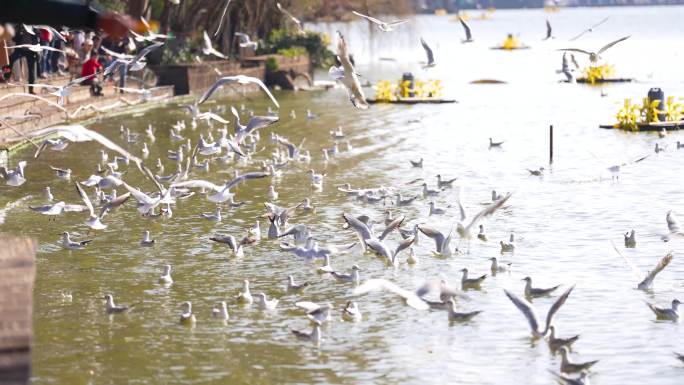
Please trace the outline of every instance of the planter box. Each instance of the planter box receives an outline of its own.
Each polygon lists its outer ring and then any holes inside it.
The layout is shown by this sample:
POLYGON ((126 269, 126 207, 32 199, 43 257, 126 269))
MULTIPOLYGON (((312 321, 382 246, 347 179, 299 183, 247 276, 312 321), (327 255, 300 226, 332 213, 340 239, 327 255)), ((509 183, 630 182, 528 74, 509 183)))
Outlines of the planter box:
POLYGON ((258 78, 263 80, 265 76, 265 67, 263 63, 252 66, 245 67, 237 63, 226 61, 214 61, 195 64, 170 65, 150 66, 150 69, 156 73, 159 85, 170 85, 174 87, 175 95, 199 94, 205 92, 215 81, 221 77, 241 74, 258 78))

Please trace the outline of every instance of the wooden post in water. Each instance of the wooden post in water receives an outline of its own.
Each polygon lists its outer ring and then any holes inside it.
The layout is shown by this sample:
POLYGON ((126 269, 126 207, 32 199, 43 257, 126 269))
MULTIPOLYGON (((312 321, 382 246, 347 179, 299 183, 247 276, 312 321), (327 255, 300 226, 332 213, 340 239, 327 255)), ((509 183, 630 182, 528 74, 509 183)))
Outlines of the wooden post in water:
POLYGON ((33 288, 35 273, 35 257, 36 245, 34 241, 28 238, 16 237, 0 234, 0 385, 23 385, 28 384, 30 376, 31 360, 32 321, 32 308, 33 288))
POLYGON ((552 164, 553 162, 553 125, 550 125, 549 132, 549 164, 552 164))

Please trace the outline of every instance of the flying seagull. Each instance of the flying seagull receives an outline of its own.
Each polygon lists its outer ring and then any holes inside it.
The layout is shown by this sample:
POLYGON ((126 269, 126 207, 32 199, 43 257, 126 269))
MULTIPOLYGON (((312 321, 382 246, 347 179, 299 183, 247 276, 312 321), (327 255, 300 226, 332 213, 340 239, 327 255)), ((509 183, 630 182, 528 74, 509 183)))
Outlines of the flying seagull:
POLYGON ((662 257, 654 269, 646 274, 642 273, 625 255, 620 252, 614 244, 613 245, 614 250, 620 255, 630 268, 637 279, 642 280, 637 284, 637 289, 642 290, 649 290, 653 287, 653 282, 658 273, 659 273, 670 263, 673 258, 673 254, 671 252, 662 257))
POLYGON ((434 67, 436 64, 434 60, 434 57, 432 49, 426 43, 422 37, 421 39, 421 44, 425 51, 427 56, 427 64, 422 68, 427 68, 434 67))
POLYGON ((226 0, 225 4, 224 4, 222 13, 219 24, 213 36, 216 37, 219 33, 223 24, 227 11, 228 8, 232 0, 226 0))
POLYGON ((302 26, 302 24, 300 20, 290 13, 290 12, 283 8, 279 2, 277 2, 276 5, 279 10, 284 14, 289 17, 292 22, 297 26, 298 31, 300 34, 304 34, 305 32, 302 26))
POLYGON ((529 324, 533 337, 538 338, 542 338, 547 335, 552 325, 555 314, 565 302, 575 286, 571 286, 564 294, 559 297, 549 310, 545 321, 545 325, 542 330, 539 319, 532 305, 527 301, 518 297, 507 290, 504 290, 505 294, 522 313, 526 318, 529 324))
POLYGON ((380 30, 384 32, 388 32, 393 31, 395 27, 406 23, 410 20, 406 19, 400 20, 388 23, 372 17, 360 13, 352 10, 352 13, 365 19, 375 24, 380 30))
POLYGON ((606 22, 609 18, 610 17, 605 17, 604 19, 586 29, 576 36, 570 39, 570 41, 573 41, 578 39, 585 34, 591 32, 593 32, 594 29, 599 26, 606 22))
POLYGON ((596 52, 591 52, 580 49, 574 48, 569 48, 559 49, 559 51, 566 51, 577 52, 582 53, 588 55, 591 63, 595 63, 601 58, 600 55, 607 50, 618 43, 628 39, 630 35, 623 37, 612 42, 606 45, 601 48, 596 52))
POLYGON ((255 84, 262 88, 266 93, 274 104, 275 106, 279 108, 279 105, 277 101, 266 86, 260 79, 243 75, 236 75, 234 76, 226 76, 218 79, 200 98, 197 103, 198 105, 201 104, 211 97, 213 93, 225 84, 229 84, 236 83, 243 85, 251 84, 255 84))
POLYGON ((546 19, 546 35, 544 39, 541 40, 545 40, 552 39, 555 37, 552 34, 552 28, 550 23, 548 19, 546 19))
POLYGON ((332 66, 329 71, 329 75, 335 80, 341 82, 344 86, 347 92, 350 101, 354 107, 361 109, 367 109, 368 107, 365 96, 362 89, 354 66, 349 57, 346 43, 342 34, 338 31, 337 55, 341 65, 340 67, 332 66))
POLYGON ((211 40, 208 35, 206 31, 204 31, 203 34, 203 40, 204 46, 203 44, 202 50, 203 54, 208 55, 212 55, 218 57, 222 59, 228 59, 225 55, 213 48, 211 40))
POLYGON ((15 48, 26 48, 33 52, 40 52, 44 50, 65 53, 65 51, 49 46, 44 46, 36 44, 22 44, 18 45, 10 46, 5 47, 8 49, 15 48))
POLYGON ((466 39, 461 39, 462 43, 468 43, 473 42, 470 26, 468 24, 460 15, 458 18, 464 30, 466 37, 466 39))

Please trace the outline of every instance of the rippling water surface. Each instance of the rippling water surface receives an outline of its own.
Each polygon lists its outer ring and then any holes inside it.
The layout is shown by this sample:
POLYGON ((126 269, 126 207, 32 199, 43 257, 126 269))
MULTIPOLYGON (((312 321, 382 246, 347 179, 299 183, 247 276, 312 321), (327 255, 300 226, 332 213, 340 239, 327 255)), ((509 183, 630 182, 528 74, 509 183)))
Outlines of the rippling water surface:
MULTIPOLYGON (((392 34, 374 33, 374 44, 369 43, 367 25, 316 25, 319 30, 344 32, 366 80, 395 80, 403 71, 413 71, 417 77, 442 79, 447 96, 459 99, 459 104, 403 106, 377 105, 365 112, 352 109, 341 90, 317 93, 275 93, 281 104, 281 122, 262 132, 263 151, 254 158, 266 160, 274 146, 267 139, 273 130, 312 151, 312 164, 292 163, 280 179, 254 181, 237 188, 237 198, 250 203, 228 212, 221 224, 200 219, 199 212, 214 211, 214 205, 199 197, 177 202, 172 219, 141 219, 131 203, 106 217, 107 229, 98 233, 86 251, 66 251, 59 246, 59 234, 67 229, 81 238, 87 235, 81 214, 64 215, 52 222, 25 207, 42 203, 44 186, 51 185, 56 199, 79 203, 73 184, 55 179, 47 165, 73 168, 73 180, 84 180, 93 173, 100 147, 93 143, 72 145, 63 153, 48 152, 33 161, 31 147, 13 156, 12 162, 28 158, 28 183, 19 188, 0 187, 1 231, 35 237, 39 243, 35 297, 34 382, 40 384, 205 383, 384 383, 549 384, 561 360, 542 342, 531 342, 525 319, 503 294, 503 288, 522 294, 522 278, 530 275, 536 286, 577 285, 555 321, 561 336, 581 334, 572 357, 579 361, 598 359, 591 382, 598 384, 681 384, 684 370, 671 353, 683 350, 684 334, 678 323, 656 322, 645 301, 665 306, 683 292, 682 240, 663 243, 659 237, 666 232, 665 213, 671 209, 683 213, 684 152, 675 150, 679 132, 665 137, 597 129, 599 123, 610 123, 625 97, 639 103, 651 86, 661 86, 668 95, 684 96, 681 65, 684 7, 574 9, 548 15, 539 10, 497 11, 489 21, 471 21, 476 43, 461 46, 461 26, 444 18, 422 16, 392 34), (356 235, 341 228, 341 212, 367 213, 381 219, 384 206, 359 203, 336 190, 342 182, 359 187, 391 186, 409 195, 420 189, 406 183, 421 176, 434 186, 436 173, 457 178, 467 210, 476 211, 489 199, 491 190, 515 192, 509 206, 485 223, 490 242, 471 241, 469 253, 444 259, 431 256, 432 241, 422 236, 416 250, 420 264, 387 268, 380 259, 357 252, 333 257, 332 265, 343 271, 359 263, 363 278, 387 278, 408 289, 439 274, 457 284, 463 266, 475 274, 489 273, 488 257, 497 256, 513 263, 513 272, 487 278, 481 291, 470 291, 457 301, 460 309, 484 311, 470 323, 450 326, 444 311, 419 312, 384 293, 357 298, 365 319, 359 324, 336 321, 323 327, 324 341, 319 349, 295 339, 288 329, 309 327, 293 303, 297 300, 330 301, 341 310, 352 287, 314 273, 317 266, 278 250, 277 242, 265 239, 247 249, 244 259, 229 258, 226 248, 208 243, 210 233, 244 234, 262 212, 270 182, 280 193, 279 205, 292 205, 309 196, 318 210, 313 214, 299 213, 292 222, 312 225, 318 239, 336 244, 352 242, 356 235), (640 82, 606 87, 604 98, 598 88, 558 83, 554 70, 560 67, 560 54, 554 49, 570 45, 593 49, 628 33, 634 36, 606 54, 620 76, 634 77, 640 82), (611 240, 622 249, 622 232, 637 230, 638 248, 622 251, 645 273, 670 249, 676 254, 673 263, 657 278, 652 293, 634 290, 638 280, 611 248, 611 240), (251 280, 254 290, 281 299, 279 310, 270 313, 236 306, 234 297, 243 279, 251 280), (328 132, 341 125, 354 148, 323 163, 320 150, 334 144, 328 132), (107 317, 100 297, 111 292, 120 303, 144 302, 128 316, 107 317), (534 48, 519 52, 490 51, 509 31, 534 48), (438 66, 428 72, 420 70, 420 35, 433 45, 438 66), (303 296, 284 295, 284 285, 289 274, 314 284, 303 296), (194 329, 179 326, 180 302, 191 300, 199 321, 194 329), (220 300, 228 301, 231 318, 226 327, 210 320, 211 307, 220 300), (609 14, 609 22, 581 40, 567 44, 567 38, 609 14), (311 168, 327 174, 323 192, 311 191, 305 171, 311 168), (624 167, 618 182, 612 182, 606 167, 650 154, 645 161, 624 167), (518 236, 516 253, 500 256, 498 243, 513 232, 518 236), (175 283, 167 289, 157 283, 162 264, 172 264, 175 283), (548 165, 548 125, 555 125, 555 163, 548 165), (149 229, 158 242, 153 249, 138 246, 144 229, 149 229), (557 39, 542 43, 545 16, 553 23, 557 39), (471 79, 492 78, 509 82, 502 85, 469 85, 471 79), (530 177, 525 168, 547 167, 544 178, 530 177), (488 150, 488 137, 506 141, 501 149, 488 150), (426 158, 423 170, 410 167, 407 159, 426 158), (307 107, 320 116, 316 121, 303 119, 307 107), (668 146, 664 153, 653 154, 655 142, 668 146), (395 57, 404 65, 378 61, 379 57, 395 57), (63 301, 61 291, 73 292, 73 301, 63 301), (29 193, 33 198, 11 205, 29 193), (294 109, 298 116, 293 121, 287 114, 294 109)), ((123 144, 120 125, 141 133, 150 123, 158 134, 148 164, 162 156, 168 174, 176 166, 165 158, 170 125, 189 116, 173 104, 136 115, 104 119, 89 126, 123 144)), ((456 189, 437 197, 438 205, 452 205, 447 215, 428 217, 426 200, 393 211, 413 224, 427 222, 446 232, 456 221, 456 189)), ((210 173, 194 170, 191 177, 220 182, 230 177, 236 167, 243 173, 259 167, 212 164, 210 173)), ((217 99, 212 109, 243 103, 263 115, 268 104, 260 94, 244 100, 217 99)), ((154 190, 132 166, 124 178, 131 184, 154 190)), ((546 297, 533 303, 542 314, 555 299, 546 297)), ((183 132, 195 141, 207 125, 183 132)), ((127 146, 140 154, 141 143, 127 146)), ((268 221, 261 219, 264 238, 268 221)))

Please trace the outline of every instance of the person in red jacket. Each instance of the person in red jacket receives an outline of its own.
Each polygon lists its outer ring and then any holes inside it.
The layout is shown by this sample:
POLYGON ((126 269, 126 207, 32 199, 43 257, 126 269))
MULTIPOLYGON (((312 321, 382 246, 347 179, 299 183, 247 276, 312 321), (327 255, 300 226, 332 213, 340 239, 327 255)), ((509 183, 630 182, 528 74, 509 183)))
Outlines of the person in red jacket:
POLYGON ((83 63, 81 74, 82 77, 91 76, 80 84, 86 85, 90 85, 91 87, 90 91, 93 96, 102 96, 102 88, 98 81, 97 76, 98 72, 102 70, 102 66, 97 60, 98 57, 97 52, 92 52, 88 60, 83 63))

